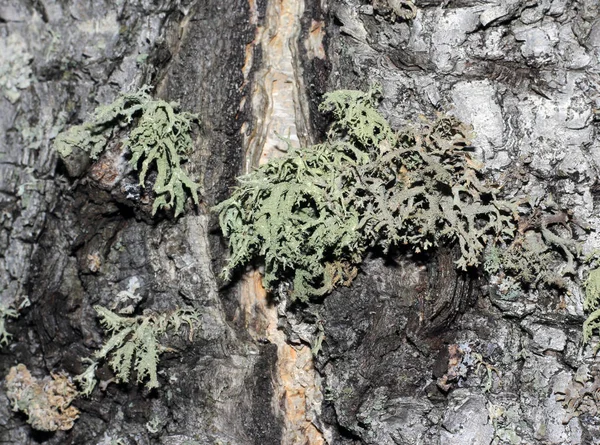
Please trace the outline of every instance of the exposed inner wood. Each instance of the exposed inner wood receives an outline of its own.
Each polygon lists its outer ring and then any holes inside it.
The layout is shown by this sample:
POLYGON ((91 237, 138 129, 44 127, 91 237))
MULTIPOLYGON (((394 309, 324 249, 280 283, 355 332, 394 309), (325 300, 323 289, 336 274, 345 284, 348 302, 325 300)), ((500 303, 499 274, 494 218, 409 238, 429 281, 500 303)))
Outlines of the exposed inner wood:
MULTIPOLYGON (((294 146, 305 145, 311 143, 307 102, 300 63, 299 42, 301 28, 300 19, 304 11, 304 0, 270 0, 267 5, 264 26, 257 26, 255 41, 246 48, 246 64, 243 70, 249 72, 252 62, 253 45, 260 45, 262 58, 261 66, 256 70, 251 98, 255 121, 250 134, 246 134, 246 171, 250 171, 253 167, 267 162, 270 158, 286 151, 288 142, 294 146)), ((255 0, 250 0, 250 7, 256 12, 255 0)), ((251 20, 258 21, 254 12, 251 20)))
MULTIPOLYGON (((261 65, 255 72, 251 97, 253 113, 253 122, 243 127, 246 151, 245 168, 247 172, 286 151, 288 144, 296 147, 312 143, 310 137, 308 109, 298 51, 301 27, 300 22, 304 9, 304 0, 271 0, 267 3, 264 25, 259 27, 256 0, 249 0, 251 9, 251 21, 257 24, 255 40, 246 47, 246 62, 243 69, 246 82, 252 69, 254 46, 260 45, 262 58, 261 65)), ((284 333, 277 329, 278 319, 277 306, 268 300, 266 292, 262 285, 262 275, 255 270, 245 274, 241 288, 241 314, 250 333, 257 341, 266 339, 277 346, 278 355, 274 408, 281 411, 284 421, 282 445, 319 445, 325 443, 323 435, 313 423, 319 413, 322 399, 319 376, 314 369, 311 350, 308 346, 292 346, 286 343, 284 333)))

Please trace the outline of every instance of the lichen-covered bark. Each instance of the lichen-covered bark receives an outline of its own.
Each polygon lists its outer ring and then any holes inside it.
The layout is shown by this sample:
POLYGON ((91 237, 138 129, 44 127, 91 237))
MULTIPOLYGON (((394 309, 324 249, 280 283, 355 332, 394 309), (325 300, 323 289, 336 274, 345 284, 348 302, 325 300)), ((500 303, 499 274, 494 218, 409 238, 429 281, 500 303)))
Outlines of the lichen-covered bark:
MULTIPOLYGON (((135 279, 140 282, 138 311, 194 307, 202 315, 194 342, 172 339, 172 349, 161 357, 160 389, 148 393, 142 386, 110 384, 111 372, 106 365, 97 372, 102 382, 90 398, 73 402, 82 413, 71 431, 36 433, 10 408, 4 385, 0 385, 0 442, 14 444, 106 444, 121 438, 126 444, 261 444, 313 443, 350 444, 592 444, 598 439, 597 417, 590 409, 571 420, 555 394, 567 387, 585 362, 596 373, 590 347, 581 348, 582 296, 575 279, 567 292, 534 290, 506 300, 476 273, 457 273, 452 248, 423 256, 370 254, 354 284, 306 307, 251 300, 238 280, 227 286, 216 277, 227 256, 210 207, 228 196, 235 176, 258 162, 266 145, 277 146, 274 132, 259 126, 270 109, 264 91, 277 91, 277 104, 289 104, 299 115, 277 115, 301 142, 319 140, 327 120, 315 110, 323 92, 339 88, 365 88, 374 81, 383 84, 382 112, 398 128, 435 111, 448 112, 475 126, 477 154, 508 196, 522 195, 537 201, 550 199, 596 228, 600 153, 598 138, 600 14, 596 0, 457 2, 418 1, 415 20, 392 22, 365 0, 224 1, 0 1, 0 304, 32 303, 6 325, 15 338, 0 351, 0 377, 21 362, 39 379, 59 370, 76 375, 85 369, 80 358, 90 356, 102 341, 93 304, 107 305, 135 279), (202 204, 175 221, 165 213, 154 218, 119 191, 80 172, 71 177, 52 149, 52 139, 63 127, 81 122, 93 108, 148 82, 159 97, 180 102, 183 109, 200 114, 201 128, 195 136, 195 150, 186 168, 204 187, 202 204), (284 4, 299 14, 300 27, 282 37, 296 39, 291 47, 279 47, 281 57, 294 57, 281 67, 265 50, 268 45, 267 13, 284 4), (444 391, 439 388, 456 372, 469 347, 473 366, 444 391), (313 373, 305 352, 321 342, 313 373), (283 72, 296 82, 293 87, 274 85, 283 72)), ((599 247, 598 233, 576 232, 588 250, 599 247)))
POLYGON ((248 109, 239 106, 249 87, 243 85, 244 45, 254 38, 248 2, 239 0, 224 7, 222 2, 49 2, 30 4, 16 1, 0 7, 2 33, 18 40, 31 55, 22 64, 31 71, 30 86, 16 85, 17 100, 13 94, 0 99, 2 122, 2 216, 3 220, 2 279, 2 303, 20 302, 26 295, 32 303, 9 328, 14 341, 1 351, 0 374, 6 375, 10 366, 23 362, 39 377, 61 370, 76 375, 84 370, 81 358, 91 356, 102 340, 92 305, 99 304, 109 307, 119 291, 126 290, 133 279, 141 285, 137 293, 143 298, 136 308, 163 311, 185 306, 197 309, 202 316, 193 343, 173 339, 172 350, 162 355, 159 370, 160 389, 149 393, 142 386, 113 384, 108 366, 99 369, 100 386, 89 399, 81 398, 75 402, 82 414, 71 431, 46 435, 33 432, 22 417, 12 414, 4 392, 0 398, 0 438, 5 443, 35 443, 42 439, 49 443, 98 444, 120 439, 129 444, 157 443, 174 444, 191 443, 280 444, 281 422, 272 402, 273 392, 272 373, 276 359, 274 347, 251 341, 244 328, 232 322, 231 291, 220 291, 216 275, 225 257, 209 208, 224 197, 241 169, 242 151, 240 128, 248 109), (165 214, 154 219, 141 207, 131 203, 117 187, 107 188, 100 173, 92 179, 70 177, 52 150, 52 139, 63 126, 81 122, 96 105, 112 101, 118 93, 138 88, 145 82, 157 85, 155 94, 170 101, 179 101, 183 109, 200 114, 201 125, 187 168, 203 185, 203 201, 197 210, 190 205, 186 216, 173 220, 165 214))
MULTIPOLYGON (((413 444, 595 443, 597 418, 589 411, 571 419, 556 396, 583 363, 594 363, 590 347, 581 348, 582 296, 575 277, 567 292, 531 290, 508 302, 483 280, 458 274, 448 267, 448 252, 441 251, 423 264, 407 259, 391 265, 378 258, 369 260, 353 286, 328 296, 321 310, 325 340, 318 367, 324 379, 326 421, 335 429, 334 443, 413 444), (449 344, 468 345, 501 373, 491 370, 492 388, 484 392, 488 368, 481 364, 479 377, 474 368, 460 386, 445 393, 436 388, 436 380, 450 372, 449 344)), ((579 1, 526 3, 518 1, 475 3, 415 2, 419 12, 413 21, 392 23, 367 4, 351 1, 329 1, 328 56, 332 69, 328 89, 366 86, 373 81, 383 84, 382 111, 399 127, 437 110, 448 112, 475 126, 477 155, 486 163, 486 173, 500 183, 508 196, 522 196, 534 201, 552 200, 592 227, 598 227, 595 193, 599 165, 596 110, 599 98, 597 29, 600 19, 597 2, 579 1)), ((588 251, 598 247, 597 234, 575 229, 588 251)))

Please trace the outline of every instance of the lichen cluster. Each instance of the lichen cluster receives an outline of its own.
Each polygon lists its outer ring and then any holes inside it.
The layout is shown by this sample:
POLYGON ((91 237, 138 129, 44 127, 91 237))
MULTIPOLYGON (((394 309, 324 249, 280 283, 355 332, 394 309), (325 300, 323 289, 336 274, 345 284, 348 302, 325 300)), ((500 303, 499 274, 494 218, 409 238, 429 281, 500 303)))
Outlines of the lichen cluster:
POLYGON ((75 386, 65 374, 54 374, 41 380, 33 377, 25 365, 20 364, 11 368, 5 379, 8 397, 11 402, 13 411, 21 411, 27 415, 29 424, 35 429, 42 431, 68 430, 72 428, 75 420, 79 417, 79 410, 69 405, 79 394, 75 386))
POLYGON ((413 2, 409 0, 373 0, 372 3, 374 9, 380 14, 387 17, 390 17, 391 21, 396 21, 396 19, 411 20, 415 18, 417 14, 417 8, 413 2))
POLYGON ((464 386, 467 379, 470 373, 475 373, 477 376, 483 374, 483 391, 488 392, 492 389, 493 383, 493 375, 496 374, 500 378, 500 371, 495 367, 486 361, 480 353, 473 351, 470 344, 466 342, 465 343, 453 344, 448 345, 448 368, 445 374, 437 379, 437 385, 442 391, 447 392, 452 389, 464 386))
POLYGON ((17 310, 11 306, 0 303, 0 348, 8 344, 12 336, 6 329, 6 323, 9 318, 17 318, 19 314, 17 310))
POLYGON ((16 34, 12 34, 7 37, 0 38, 0 93, 13 104, 19 100, 22 90, 29 88, 33 79, 31 65, 33 57, 27 50, 27 46, 23 37, 16 34))
POLYGON ((573 380, 563 387, 554 388, 554 392, 557 401, 560 401, 567 413, 562 423, 567 424, 572 418, 583 414, 587 414, 591 416, 598 416, 600 413, 600 370, 597 365, 588 366, 584 364, 578 368, 573 380))
MULTIPOLYGON (((592 266, 584 283, 585 298, 584 299, 584 308, 589 314, 583 325, 583 336, 584 342, 589 342, 593 335, 600 330, 600 261, 598 261, 597 254, 592 258, 590 260, 592 266)), ((596 347, 596 353, 600 348, 600 343, 596 347)))
POLYGON ((187 324, 189 329, 189 338, 191 342, 195 325, 199 320, 197 313, 187 309, 179 309, 169 313, 154 314, 128 317, 121 316, 102 306, 94 306, 103 326, 110 336, 101 349, 97 351, 86 370, 76 378, 82 388, 81 393, 85 395, 91 394, 96 384, 95 372, 100 362, 107 360, 118 382, 129 382, 132 371, 136 374, 138 383, 145 382, 145 386, 149 389, 158 387, 157 368, 160 354, 167 349, 159 343, 159 338, 169 331, 177 333, 183 324, 187 324))
POLYGON ((574 224, 569 214, 559 209, 552 201, 536 205, 522 202, 518 204, 518 226, 514 238, 504 238, 488 246, 485 256, 484 271, 491 277, 491 281, 503 295, 503 299, 514 300, 526 290, 540 286, 548 288, 566 289, 567 285, 566 275, 575 275, 580 256, 580 245, 572 236, 574 224))
POLYGON ((481 164, 470 156, 471 128, 453 117, 439 115, 432 121, 427 120, 396 133, 376 108, 379 92, 375 87, 366 93, 346 90, 326 94, 321 110, 332 114, 334 120, 325 143, 306 148, 291 149, 286 156, 275 159, 242 178, 230 198, 217 206, 222 230, 230 243, 231 256, 225 271, 226 275, 238 267, 255 260, 264 262, 265 275, 263 283, 270 292, 289 282, 291 299, 324 295, 340 284, 350 284, 368 248, 378 246, 387 251, 400 245, 418 252, 425 251, 440 244, 459 244, 461 255, 456 264, 462 269, 478 265, 488 237, 512 236, 515 230, 516 209, 512 203, 497 198, 495 188, 483 182, 480 173, 481 164))
POLYGON ((156 195, 153 206, 153 215, 159 208, 174 208, 175 216, 182 214, 186 198, 185 189, 190 193, 196 206, 199 201, 198 192, 200 185, 194 182, 182 169, 182 165, 193 146, 191 134, 193 124, 198 121, 197 115, 186 112, 177 111, 179 105, 161 100, 153 100, 145 87, 138 92, 120 95, 113 103, 97 107, 88 121, 70 128, 57 136, 54 143, 55 148, 63 158, 70 156, 76 148, 88 153, 93 160, 97 160, 112 138, 119 138, 123 146, 131 152, 130 164, 134 169, 139 170, 139 184, 144 188, 146 178, 151 168, 156 168, 157 175, 154 181, 153 190, 156 195))

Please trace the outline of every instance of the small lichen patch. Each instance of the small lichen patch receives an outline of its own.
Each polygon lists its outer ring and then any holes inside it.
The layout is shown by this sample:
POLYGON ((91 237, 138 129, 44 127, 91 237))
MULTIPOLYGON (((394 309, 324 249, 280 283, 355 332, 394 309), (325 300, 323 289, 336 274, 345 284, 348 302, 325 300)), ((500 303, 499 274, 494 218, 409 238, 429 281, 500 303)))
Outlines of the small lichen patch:
POLYGON ((12 336, 6 329, 6 324, 9 319, 14 319, 18 318, 22 309, 27 307, 31 304, 29 298, 25 296, 25 297, 21 299, 20 303, 17 301, 13 301, 12 303, 0 302, 0 349, 9 343, 12 336))
POLYGON ((146 87, 137 92, 120 95, 113 103, 97 107, 89 120, 80 125, 76 125, 57 135, 53 145, 62 158, 67 158, 73 155, 74 150, 84 150, 94 161, 105 150, 110 140, 116 137, 131 154, 130 164, 135 170, 139 170, 139 186, 146 187, 145 181, 151 169, 155 169, 157 173, 152 189, 156 195, 153 206, 153 215, 159 208, 174 208, 175 216, 182 214, 186 198, 185 189, 190 193, 195 204, 199 204, 198 192, 200 185, 194 182, 182 169, 182 165, 193 146, 191 134, 193 124, 198 122, 197 115, 186 112, 178 111, 178 105, 161 100, 152 100, 146 87))
MULTIPOLYGON (((600 264, 598 264, 598 260, 594 260, 594 268, 588 273, 588 277, 584 283, 585 296, 584 301, 584 308, 589 314, 583 325, 583 336, 584 342, 589 342, 595 332, 596 333, 600 328, 600 264)), ((596 351, 600 348, 600 344, 596 346, 596 351)))
POLYGON ((440 389, 446 392, 454 388, 464 386, 469 374, 474 371, 475 374, 479 375, 483 374, 482 380, 484 392, 488 392, 492 389, 493 383, 493 375, 500 377, 500 371, 495 367, 486 361, 481 354, 472 350, 471 346, 467 343, 453 344, 448 345, 448 368, 446 373, 441 377, 437 379, 437 384, 440 389))
POLYGON ((199 320, 198 313, 188 309, 178 309, 170 313, 145 315, 128 317, 121 316, 101 306, 94 306, 101 319, 101 323, 110 336, 101 349, 95 353, 94 360, 88 360, 89 366, 83 373, 76 377, 82 388, 81 394, 90 395, 96 385, 95 371, 100 361, 108 360, 110 366, 115 373, 116 380, 122 382, 129 382, 132 372, 137 373, 137 383, 145 382, 145 386, 149 389, 158 387, 157 368, 160 354, 168 349, 160 344, 159 338, 169 331, 178 332, 183 324, 187 324, 189 329, 189 340, 192 340, 195 326, 199 320))
POLYGON ((16 103, 20 96, 22 90, 27 88, 31 85, 32 79, 32 71, 30 66, 33 56, 27 52, 27 46, 24 39, 15 34, 12 34, 5 38, 0 38, 0 92, 12 103, 16 103))
POLYGON ((561 402, 567 413, 563 421, 565 425, 574 417, 585 414, 597 417, 600 412, 600 370, 597 365, 592 366, 592 369, 586 365, 582 365, 577 371, 572 381, 563 388, 555 388, 554 393, 556 396, 556 400, 561 402))
POLYGON ((415 18, 417 14, 417 8, 411 0, 373 0, 372 3, 373 7, 379 14, 390 17, 392 21, 396 21, 396 19, 411 20, 415 18))
POLYGON ((75 420, 79 417, 79 410, 69 405, 79 394, 75 386, 65 374, 54 374, 41 380, 34 378, 24 364, 20 364, 11 368, 6 378, 7 395, 11 402, 13 411, 21 411, 28 416, 28 423, 35 429, 42 431, 68 430, 72 428, 75 420))
POLYGON ((559 209, 553 202, 536 206, 526 205, 518 205, 519 216, 518 229, 514 238, 507 238, 488 246, 485 256, 484 269, 491 278, 491 282, 496 288, 502 299, 513 300, 530 288, 541 286, 566 290, 567 284, 566 276, 575 274, 577 262, 580 256, 580 244, 572 237, 574 224, 569 214, 559 209))
POLYGON ((10 306, 7 306, 0 303, 0 349, 1 347, 8 344, 12 336, 6 329, 6 323, 9 318, 17 318, 19 314, 17 310, 10 306))

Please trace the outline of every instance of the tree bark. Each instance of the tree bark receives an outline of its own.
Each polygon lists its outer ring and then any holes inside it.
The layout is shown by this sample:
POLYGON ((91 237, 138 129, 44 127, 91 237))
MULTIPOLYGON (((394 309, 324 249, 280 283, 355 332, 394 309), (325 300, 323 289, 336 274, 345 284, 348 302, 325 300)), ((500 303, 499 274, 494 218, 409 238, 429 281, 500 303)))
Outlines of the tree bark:
MULTIPOLYGON (((461 274, 454 266, 456 254, 450 246, 419 257, 401 251, 390 257, 371 251, 352 285, 303 306, 273 299, 262 289, 259 271, 249 268, 226 283, 218 277, 228 253, 211 207, 228 197, 237 176, 285 152, 282 135, 297 147, 321 141, 329 123, 316 109, 325 91, 366 88, 375 81, 383 86, 382 113, 398 129, 435 112, 451 113, 474 126, 477 157, 486 163, 486 175, 504 185, 506 195, 553 201, 596 228, 600 148, 598 141, 600 14, 594 0, 469 2, 416 1, 417 17, 407 21, 390 14, 394 2, 347 0, 18 1, 0 1, 0 304, 20 307, 19 318, 6 321, 12 342, 0 350, 0 377, 21 362, 38 378, 62 371, 74 376, 86 369, 82 361, 101 346, 103 337, 93 305, 109 306, 133 279, 140 283, 136 313, 192 307, 201 315, 192 343, 172 336, 159 364, 159 388, 148 392, 143 385, 111 383, 112 372, 106 364, 97 373, 102 383, 90 396, 73 402, 82 411, 72 430, 47 433, 32 430, 24 415, 12 412, 5 386, 0 385, 0 442, 11 444, 175 444, 288 445, 305 444, 594 444, 599 436, 597 415, 592 408, 571 419, 555 393, 586 365, 594 371, 593 347, 582 347, 583 296, 575 276, 569 283, 569 293, 535 288, 510 301, 498 296, 479 270, 461 274), (202 184, 202 203, 176 219, 163 211, 152 217, 145 206, 83 169, 74 175, 56 155, 52 142, 59 130, 84 121, 94 108, 147 84, 154 86, 153 94, 199 115, 200 125, 186 170, 202 184), (482 357, 469 371, 445 388, 459 346, 482 357), (310 348, 323 341, 314 356, 310 348)), ((600 246, 597 233, 581 234, 588 252, 600 246)))

